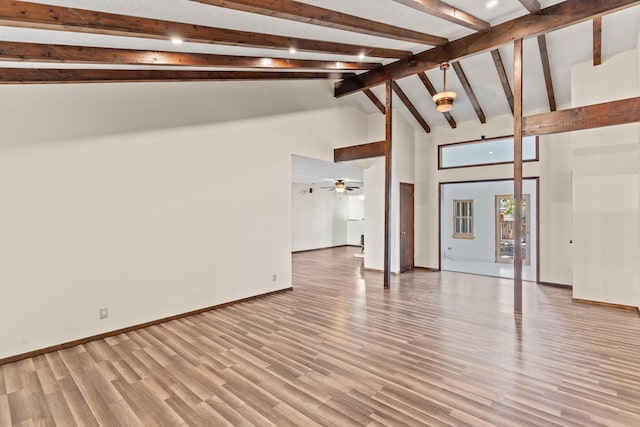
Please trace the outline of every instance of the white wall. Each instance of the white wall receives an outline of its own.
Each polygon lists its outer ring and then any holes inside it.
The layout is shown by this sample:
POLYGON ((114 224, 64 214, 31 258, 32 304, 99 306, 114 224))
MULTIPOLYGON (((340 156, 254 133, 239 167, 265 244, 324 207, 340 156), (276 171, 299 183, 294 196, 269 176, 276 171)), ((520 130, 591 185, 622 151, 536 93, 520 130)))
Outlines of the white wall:
POLYGON ((294 184, 292 186, 292 251, 299 251, 345 245, 348 244, 347 237, 347 223, 349 207, 348 196, 307 184, 294 184), (309 192, 310 187, 313 191, 309 192))
POLYGON ((570 242, 573 237, 572 212, 572 172, 571 135, 567 133, 540 137, 540 201, 539 206, 540 214, 539 218, 540 228, 540 282, 570 285, 573 283, 573 271, 572 258, 573 248, 570 242))
POLYGON ((364 207, 364 202, 365 198, 363 194, 357 195, 348 195, 348 220, 360 221, 364 220, 365 216, 364 207))
MULTIPOLYGON (((640 217, 639 193, 640 151, 640 124, 626 125, 571 133, 573 165, 573 204, 572 208, 574 229, 573 294, 575 298, 635 306, 640 305, 640 248, 638 244, 640 217)), ((576 64, 572 68, 572 102, 574 106, 593 104, 640 95, 640 86, 638 82, 638 51, 633 50, 610 57, 600 66, 594 67, 589 63, 576 64)))
POLYGON ((384 190, 385 186, 385 163, 384 158, 376 158, 370 166, 364 170, 365 218, 364 230, 365 238, 365 253, 364 264, 365 268, 379 270, 383 270, 384 264, 384 220, 385 194, 384 190))
POLYGON ((364 233, 364 201, 365 197, 363 193, 358 195, 352 195, 348 196, 348 210, 347 233, 347 245, 360 245, 361 237, 364 233))
MULTIPOLYGON (((0 87, 0 123, 3 135, 0 145, 0 247, 2 296, 0 300, 0 358, 228 301, 289 287, 291 283, 291 153, 330 160, 333 147, 367 143, 367 115, 349 106, 214 124, 193 126, 190 119, 208 107, 221 103, 212 85, 202 84, 197 91, 187 83, 189 100, 173 110, 170 106, 179 89, 172 84, 154 83, 143 89, 136 85, 71 85, 16 87, 0 87), (131 126, 139 119, 145 126, 172 129, 131 131, 131 126), (109 307, 109 320, 98 320, 98 308, 109 307), (173 112, 169 121, 160 121, 168 108, 173 112), (141 91, 155 96, 140 97, 141 91)), ((245 95, 226 99, 226 108, 243 109, 252 98, 245 95)), ((330 90, 316 92, 310 82, 313 94, 333 99, 330 90)))
MULTIPOLYGON (((392 239, 391 263, 390 270, 395 273, 399 272, 400 268, 399 254, 400 250, 399 215, 400 214, 399 187, 400 182, 409 183, 414 183, 415 132, 402 116, 394 110, 392 118, 392 199, 391 203, 392 239)), ((364 170, 365 192, 365 268, 377 270, 384 270, 384 192, 385 170, 384 158, 378 158, 373 161, 371 166, 364 170)), ((373 137, 372 141, 384 139, 384 116, 372 113, 369 117, 369 137, 373 137)))
MULTIPOLYGON (((367 159, 367 164, 360 163, 364 172, 365 216, 366 220, 364 225, 365 243, 365 250, 364 267, 370 269, 383 270, 384 262, 384 240, 385 170, 385 163, 384 158, 367 159)), ((368 115, 368 134, 369 142, 385 140, 385 115, 375 113, 368 115)))

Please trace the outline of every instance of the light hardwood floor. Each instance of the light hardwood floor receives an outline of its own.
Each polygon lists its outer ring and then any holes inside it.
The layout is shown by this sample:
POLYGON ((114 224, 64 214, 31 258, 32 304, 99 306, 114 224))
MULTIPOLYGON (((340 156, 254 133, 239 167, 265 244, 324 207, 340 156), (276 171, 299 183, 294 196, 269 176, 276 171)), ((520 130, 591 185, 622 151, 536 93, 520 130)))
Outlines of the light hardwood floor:
POLYGON ((632 311, 574 303, 568 290, 524 284, 524 314, 521 320, 513 318, 511 281, 457 273, 411 272, 393 278, 392 290, 382 290, 381 273, 362 272, 361 260, 350 256, 354 249, 340 248, 294 255, 294 291, 227 307, 0 367, 0 426, 56 425, 169 426, 275 425, 279 426, 346 425, 518 425, 617 425, 640 426, 640 317, 632 311))

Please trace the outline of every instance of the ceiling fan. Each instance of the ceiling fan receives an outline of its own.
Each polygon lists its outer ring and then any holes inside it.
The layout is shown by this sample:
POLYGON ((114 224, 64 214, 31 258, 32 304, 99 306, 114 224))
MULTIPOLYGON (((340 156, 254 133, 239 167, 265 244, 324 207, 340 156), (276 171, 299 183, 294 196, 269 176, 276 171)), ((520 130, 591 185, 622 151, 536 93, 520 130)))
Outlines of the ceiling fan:
POLYGON ((334 190, 338 193, 343 193, 346 191, 353 191, 354 189, 358 189, 361 187, 353 186, 348 186, 345 182, 345 181, 341 179, 336 181, 333 187, 319 187, 325 189, 331 189, 328 191, 334 191, 334 190))

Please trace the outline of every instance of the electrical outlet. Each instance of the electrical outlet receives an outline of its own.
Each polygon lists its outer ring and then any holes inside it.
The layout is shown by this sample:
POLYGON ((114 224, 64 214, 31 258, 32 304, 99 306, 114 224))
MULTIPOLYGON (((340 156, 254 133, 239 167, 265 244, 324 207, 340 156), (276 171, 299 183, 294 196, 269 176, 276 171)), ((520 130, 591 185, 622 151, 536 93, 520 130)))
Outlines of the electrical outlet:
POLYGON ((108 308, 104 307, 106 308, 100 308, 99 311, 99 316, 100 320, 107 319, 108 317, 108 308))
POLYGON ((272 277, 272 281, 275 282, 277 281, 277 274, 273 274, 272 277))

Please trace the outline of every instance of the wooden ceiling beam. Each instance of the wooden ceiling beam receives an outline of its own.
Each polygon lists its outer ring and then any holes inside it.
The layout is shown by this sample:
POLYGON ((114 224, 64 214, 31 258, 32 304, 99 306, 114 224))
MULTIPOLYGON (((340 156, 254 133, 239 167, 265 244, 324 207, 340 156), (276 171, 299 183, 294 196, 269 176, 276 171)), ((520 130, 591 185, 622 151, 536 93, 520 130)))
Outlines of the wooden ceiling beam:
MULTIPOLYGON (((418 73, 418 76, 425 87, 429 93, 432 97, 438 93, 432 83, 424 72, 420 72, 422 73, 418 73)), ((451 127, 455 129, 458 125, 452 115, 448 112, 442 112, 443 115, 451 127)))
POLYGON ((410 42, 420 44, 436 46, 448 43, 446 38, 436 36, 365 19, 336 11, 290 0, 267 1, 263 0, 194 0, 200 3, 258 14, 336 29, 410 42))
POLYGON ((527 9, 529 13, 534 14, 538 13, 541 9, 541 6, 538 0, 519 0, 522 5, 527 9))
POLYGON ((179 66, 220 67, 270 69, 322 69, 339 71, 344 70, 360 70, 376 68, 381 64, 362 62, 346 62, 307 60, 284 58, 269 58, 191 53, 168 52, 164 51, 145 51, 139 50, 73 46, 0 41, 0 60, 9 61, 42 62, 58 62, 88 64, 166 65, 179 66))
POLYGON ((556 103, 552 79, 550 62, 549 57, 546 40, 546 36, 544 34, 537 37, 539 48, 544 77, 548 100, 549 102, 550 111, 556 111, 557 108, 556 103))
POLYGON ((631 98, 569 109, 524 117, 522 125, 523 136, 533 136, 575 131, 640 122, 640 97, 631 98))
POLYGON ((100 34, 166 40, 176 37, 186 42, 284 50, 295 49, 299 51, 337 54, 357 56, 363 54, 368 57, 379 58, 401 58, 409 56, 411 52, 402 50, 373 47, 273 35, 166 21, 71 8, 38 4, 20 1, 2 1, 0 5, 0 25, 6 26, 48 30, 59 30, 93 34, 100 34))
POLYGON ((400 99, 412 115, 418 122, 425 132, 430 133, 431 130, 428 124, 398 84, 394 81, 392 84, 392 89, 400 99))
POLYGON ((593 65, 596 66, 601 65, 602 61, 602 18, 603 17, 599 16, 593 19, 593 65))
POLYGON ((474 92, 468 79, 460 63, 458 62, 452 62, 452 66, 465 91, 466 94, 474 109, 479 120, 482 124, 486 123, 486 118, 484 113, 481 107, 478 99, 474 92))
POLYGON ((397 61, 376 69, 336 83, 335 96, 340 97, 384 83, 385 81, 398 79, 437 67, 443 62, 452 62, 470 56, 489 51, 508 44, 519 38, 524 39, 542 34, 592 19, 597 16, 611 13, 640 4, 640 0, 609 0, 605 2, 600 0, 567 0, 541 10, 538 14, 528 14, 496 26, 487 32, 476 33, 397 61))
POLYGON ((334 162, 339 162, 364 159, 369 158, 385 156, 385 140, 376 142, 334 149, 334 162))
POLYGON ((456 8, 440 0, 393 0, 396 2, 452 23, 466 27, 476 31, 487 31, 491 25, 487 22, 462 10, 456 8))
MULTIPOLYGON (((60 69, 0 68, 0 84, 88 83, 150 82, 199 81, 260 80, 313 79, 331 79, 342 78, 340 74, 321 72, 244 71, 199 71, 151 70, 119 70, 75 69, 60 69)), ((344 73, 345 77, 351 73, 344 73)))
POLYGON ((371 101, 377 108, 382 114, 386 114, 386 111, 385 106, 370 89, 365 89, 363 92, 371 101))
POLYGON ((496 49, 491 51, 491 54, 497 71, 508 103, 513 114, 514 112, 514 96, 504 66, 499 50, 496 49))

